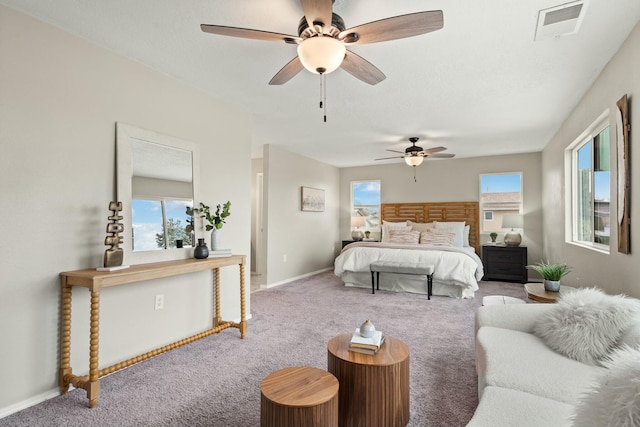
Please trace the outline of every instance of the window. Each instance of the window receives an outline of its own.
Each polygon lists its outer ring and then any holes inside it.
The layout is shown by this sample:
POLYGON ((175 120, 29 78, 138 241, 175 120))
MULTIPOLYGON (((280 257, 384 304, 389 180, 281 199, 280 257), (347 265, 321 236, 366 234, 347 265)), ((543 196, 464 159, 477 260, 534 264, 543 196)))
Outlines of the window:
POLYGON ((516 215, 521 213, 522 203, 522 180, 521 173, 501 173, 499 174, 484 174, 480 175, 480 207, 482 214, 482 218, 481 231, 486 232, 499 231, 503 231, 502 222, 503 215, 516 215))
POLYGON ((610 138, 607 114, 586 132, 586 136, 579 138, 570 148, 571 152, 572 204, 571 228, 572 232, 571 241, 580 244, 608 251, 610 238, 610 138))
POLYGON ((168 199, 154 200, 132 199, 132 219, 133 229, 132 250, 139 251, 157 250, 176 247, 176 240, 181 239, 185 247, 193 245, 192 230, 193 232, 192 200, 186 201, 168 199))
POLYGON ((359 181, 351 183, 351 216, 363 216, 365 219, 364 231, 368 230, 373 231, 379 230, 380 222, 380 181, 359 181))

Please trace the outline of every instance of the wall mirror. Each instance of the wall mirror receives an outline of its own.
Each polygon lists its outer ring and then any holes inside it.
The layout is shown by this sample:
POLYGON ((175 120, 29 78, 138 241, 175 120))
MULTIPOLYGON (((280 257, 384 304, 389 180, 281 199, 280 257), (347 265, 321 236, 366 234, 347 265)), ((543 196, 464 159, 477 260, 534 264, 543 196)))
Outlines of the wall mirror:
POLYGON ((192 209, 195 198, 199 172, 197 146, 193 143, 121 123, 117 123, 116 135, 117 151, 117 197, 123 204, 123 246, 126 262, 139 262, 179 258, 187 252, 190 257, 196 238, 196 232, 192 209))

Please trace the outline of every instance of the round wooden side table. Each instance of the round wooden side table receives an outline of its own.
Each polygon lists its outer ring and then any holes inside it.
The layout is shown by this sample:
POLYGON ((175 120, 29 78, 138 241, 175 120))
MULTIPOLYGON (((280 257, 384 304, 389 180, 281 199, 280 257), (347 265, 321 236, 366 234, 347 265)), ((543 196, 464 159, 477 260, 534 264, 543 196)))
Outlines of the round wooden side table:
POLYGON ((383 426, 388 427, 404 427, 408 423, 410 415, 409 404, 409 370, 410 350, 403 341, 387 335, 384 343, 376 355, 371 355, 349 352, 348 349, 352 334, 348 333, 334 337, 328 343, 328 370, 339 380, 339 426, 344 427, 358 426, 363 427, 383 426))
POLYGON ((265 377, 261 384, 261 427, 280 427, 287 426, 314 427, 338 427, 338 393, 339 383, 333 375, 321 369, 309 367, 290 367, 275 372, 265 377))
POLYGON ((575 290, 575 288, 567 286, 562 285, 557 292, 544 290, 544 283, 534 282, 524 284, 524 288, 526 296, 533 301, 540 303, 553 303, 557 302, 558 298, 565 293, 575 290))

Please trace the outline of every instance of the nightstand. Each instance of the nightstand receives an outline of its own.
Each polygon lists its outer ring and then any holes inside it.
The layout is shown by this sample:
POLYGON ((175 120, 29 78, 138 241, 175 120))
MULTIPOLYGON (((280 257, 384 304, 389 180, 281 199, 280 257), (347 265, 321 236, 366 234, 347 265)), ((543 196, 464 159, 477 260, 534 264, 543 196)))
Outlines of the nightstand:
POLYGON ((484 245, 482 247, 482 260, 484 267, 484 275, 483 280, 500 280, 524 283, 528 283, 528 273, 526 268, 527 262, 527 248, 524 246, 484 245))

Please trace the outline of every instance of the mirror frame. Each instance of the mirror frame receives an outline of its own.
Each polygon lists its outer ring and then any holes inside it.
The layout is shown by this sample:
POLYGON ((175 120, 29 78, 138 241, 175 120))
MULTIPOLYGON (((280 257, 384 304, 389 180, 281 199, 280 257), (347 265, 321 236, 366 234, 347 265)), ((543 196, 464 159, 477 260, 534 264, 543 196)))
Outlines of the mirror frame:
MULTIPOLYGON (((133 251, 131 246, 132 236, 132 186, 131 182, 132 174, 132 146, 133 140, 139 140, 192 152, 192 177, 193 199, 194 207, 199 195, 199 178, 200 174, 199 153, 199 148, 197 144, 170 136, 161 134, 117 121, 116 126, 116 194, 117 200, 122 202, 123 209, 120 214, 124 217, 122 221, 124 230, 122 234, 123 240, 122 246, 124 254, 123 265, 192 258, 194 247, 173 248, 156 251, 133 251)), ((203 236, 201 221, 195 221, 195 231, 196 239, 203 236)))

